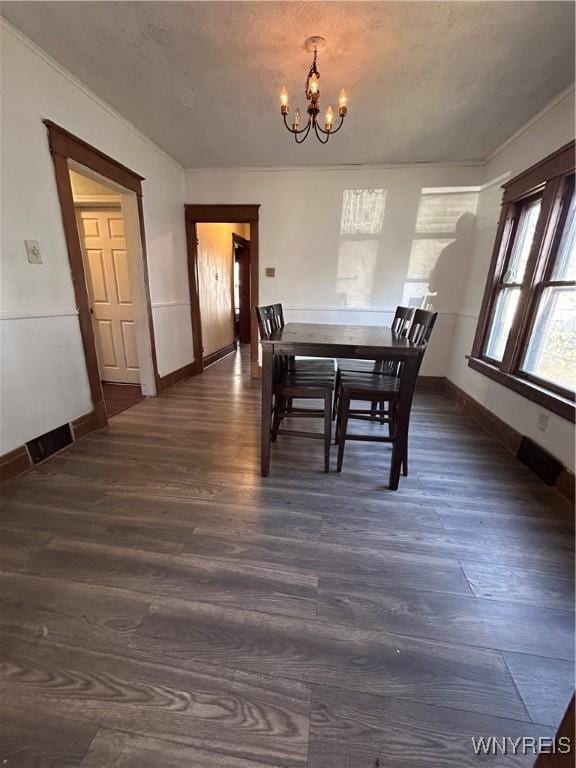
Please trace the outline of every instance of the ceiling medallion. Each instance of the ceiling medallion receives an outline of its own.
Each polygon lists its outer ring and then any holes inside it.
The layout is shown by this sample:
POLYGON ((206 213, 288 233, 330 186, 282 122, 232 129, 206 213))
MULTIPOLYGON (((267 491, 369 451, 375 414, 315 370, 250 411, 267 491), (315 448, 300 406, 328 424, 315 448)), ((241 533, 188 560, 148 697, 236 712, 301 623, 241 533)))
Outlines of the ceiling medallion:
POLYGON ((313 60, 306 79, 305 88, 305 96, 308 103, 307 111, 308 117, 306 125, 301 127, 301 112, 297 108, 290 125, 288 121, 289 107, 289 97, 287 89, 283 86, 280 93, 281 112, 286 127, 294 136, 296 143, 300 144, 304 142, 313 128, 318 140, 325 145, 331 136, 340 130, 347 112, 347 94, 343 89, 339 95, 339 124, 334 128, 334 112, 332 106, 327 107, 324 120, 324 129, 319 123, 318 116, 320 112, 319 100, 320 96, 319 84, 320 74, 317 68, 317 58, 319 50, 323 50, 325 43, 324 37, 311 37, 306 42, 306 49, 313 52, 313 60))

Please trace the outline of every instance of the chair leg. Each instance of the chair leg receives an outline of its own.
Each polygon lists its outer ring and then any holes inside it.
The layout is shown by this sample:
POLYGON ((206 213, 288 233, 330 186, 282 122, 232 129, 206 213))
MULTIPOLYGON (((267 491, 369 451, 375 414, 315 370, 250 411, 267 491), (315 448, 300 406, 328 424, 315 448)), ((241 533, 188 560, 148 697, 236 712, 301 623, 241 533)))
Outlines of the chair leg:
POLYGON ((330 470, 330 451, 331 445, 332 413, 333 406, 332 401, 332 396, 330 392, 325 392, 325 405, 324 428, 324 469, 327 474, 330 470))
POLYGON ((342 468, 345 443, 346 439, 350 405, 350 397, 347 393, 342 393, 340 399, 338 425, 338 445, 337 468, 337 472, 341 472, 342 468))
POLYGON ((404 454, 402 462, 402 471, 404 476, 408 476, 408 439, 409 429, 410 417, 408 417, 406 428, 406 441, 404 454))
POLYGON ((273 415, 271 434, 271 442, 275 442, 278 434, 278 430, 280 426, 281 417, 281 413, 284 407, 285 398, 278 396, 276 399, 273 415))
POLYGON ((380 401, 379 404, 379 420, 381 424, 385 424, 386 422, 386 401, 380 401))
POLYGON ((332 418, 336 420, 337 414, 337 409, 338 405, 339 393, 341 382, 341 373, 340 369, 337 369, 335 383, 335 388, 334 392, 333 403, 332 418))

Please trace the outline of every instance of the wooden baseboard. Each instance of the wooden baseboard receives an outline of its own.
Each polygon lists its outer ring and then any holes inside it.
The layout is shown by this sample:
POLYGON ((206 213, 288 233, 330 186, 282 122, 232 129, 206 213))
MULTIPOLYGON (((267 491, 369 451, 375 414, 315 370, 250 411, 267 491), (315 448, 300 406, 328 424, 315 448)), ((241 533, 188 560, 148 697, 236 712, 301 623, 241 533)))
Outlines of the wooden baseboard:
POLYGON ((236 343, 231 343, 233 344, 228 345, 205 357, 203 361, 204 367, 206 367, 216 362, 236 350, 236 343))
MULTIPOLYGON (((35 466, 31 460, 26 446, 22 446, 0 457, 0 483, 16 478, 35 466)), ((91 432, 101 428, 107 424, 104 402, 96 404, 93 410, 69 423, 74 443, 91 432), (101 419, 104 413, 104 420, 101 419)), ((44 460, 49 460, 53 454, 44 460)))
MULTIPOLYGON (((100 401, 94 404, 93 410, 69 423, 74 442, 81 439, 93 431, 108 425, 105 402, 100 401)), ((10 480, 22 474, 34 466, 29 456, 26 446, 22 446, 0 457, 0 483, 10 480)), ((199 372, 199 366, 195 363, 191 363, 159 379, 160 386, 158 393, 159 394, 183 379, 187 378, 199 372)))
POLYGON ((105 425, 101 423, 101 419, 99 416, 100 409, 95 409, 90 412, 72 421, 70 424, 74 441, 78 440, 91 432, 96 430, 105 425))
POLYGON ((199 374, 201 372, 201 368, 197 361, 194 361, 164 376, 159 377, 158 381, 157 394, 158 395, 164 392, 179 382, 183 380, 199 374))
MULTIPOLYGON (((487 432, 516 456, 522 439, 523 435, 494 414, 450 380, 446 379, 445 392, 460 404, 465 411, 487 432)), ((558 477, 554 486, 564 497, 574 502, 575 475, 564 467, 558 477)))
POLYGON ((20 475, 30 469, 32 465, 28 452, 24 445, 7 453, 0 457, 0 482, 4 482, 20 475))
POLYGON ((441 376, 418 376, 416 384, 416 392, 435 392, 442 393, 446 391, 447 378, 441 376))

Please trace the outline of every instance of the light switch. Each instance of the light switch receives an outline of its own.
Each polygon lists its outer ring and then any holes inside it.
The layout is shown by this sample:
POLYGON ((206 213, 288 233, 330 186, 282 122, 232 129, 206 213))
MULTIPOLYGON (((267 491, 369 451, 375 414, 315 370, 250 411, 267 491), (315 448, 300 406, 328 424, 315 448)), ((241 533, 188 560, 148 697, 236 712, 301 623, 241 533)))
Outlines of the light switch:
POLYGON ((273 267, 267 267, 265 270, 266 277, 275 277, 275 268, 273 267))
POLYGON ((25 240, 25 245, 28 259, 29 263, 34 264, 42 264, 42 258, 39 243, 38 241, 30 240, 25 240))

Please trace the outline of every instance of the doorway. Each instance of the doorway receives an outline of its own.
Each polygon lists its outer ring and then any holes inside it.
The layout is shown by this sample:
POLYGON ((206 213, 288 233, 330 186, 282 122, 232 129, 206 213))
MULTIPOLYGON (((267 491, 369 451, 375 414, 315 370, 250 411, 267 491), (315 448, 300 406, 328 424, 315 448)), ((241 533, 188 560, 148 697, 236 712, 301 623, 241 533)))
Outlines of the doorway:
POLYGON ((136 336, 136 317, 134 276, 131 272, 132 255, 127 248, 125 223, 120 194, 110 186, 70 168, 70 176, 91 312, 100 377, 107 414, 109 418, 143 400, 136 336))
MULTIPOLYGON (((237 332, 240 308, 238 275, 239 271, 236 261, 236 242, 245 244, 244 253, 249 268, 250 225, 242 223, 212 222, 203 222, 196 225, 196 254, 198 278, 198 289, 202 343, 203 366, 204 368, 236 350, 238 341, 237 332)), ((245 312, 250 312, 248 295, 248 307, 243 307, 243 319, 246 323, 245 312)))
POLYGON ((110 417, 146 396, 156 396, 159 383, 148 282, 142 204, 142 177, 50 121, 44 121, 47 127, 70 264, 93 409, 93 417, 97 426, 104 426, 110 417))
POLYGON ((237 343, 249 343, 251 375, 258 377, 258 328, 254 309, 258 305, 259 237, 259 205, 196 205, 185 205, 185 214, 188 254, 193 339, 195 359, 200 373, 206 365, 235 350, 237 343), (215 252, 215 243, 219 243, 218 248, 219 256, 215 252))
POLYGON ((250 314, 251 310, 250 295, 250 241, 237 234, 232 235, 234 279, 234 292, 233 297, 234 303, 235 337, 237 343, 250 345, 250 314))

